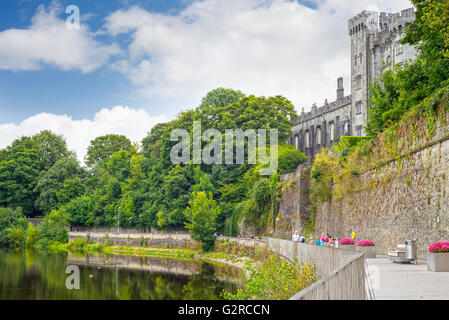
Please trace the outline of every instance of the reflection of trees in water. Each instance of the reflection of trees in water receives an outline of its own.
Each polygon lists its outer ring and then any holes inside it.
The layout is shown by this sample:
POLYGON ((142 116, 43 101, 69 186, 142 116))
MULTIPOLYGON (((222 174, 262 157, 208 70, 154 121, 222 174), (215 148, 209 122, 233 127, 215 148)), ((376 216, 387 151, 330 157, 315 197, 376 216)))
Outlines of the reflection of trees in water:
MULTIPOLYGON (((223 289, 232 290, 235 285, 217 280, 215 274, 215 267, 206 263, 199 264, 195 261, 184 261, 188 269, 196 269, 198 274, 188 275, 142 271, 119 267, 117 275, 115 265, 110 268, 99 265, 80 265, 80 290, 68 290, 65 286, 65 282, 68 276, 65 272, 67 265, 68 258, 66 253, 50 254, 18 251, 0 251, 0 299, 75 299, 108 300, 117 299, 115 286, 118 284, 119 299, 144 300, 173 300, 192 299, 196 300, 207 299, 218 299, 223 289), (92 274, 93 278, 88 277, 92 274)), ((143 257, 137 257, 142 264, 150 264, 156 260, 143 257)), ((178 265, 180 261, 162 261, 159 257, 156 263, 163 264, 169 263, 178 265)))

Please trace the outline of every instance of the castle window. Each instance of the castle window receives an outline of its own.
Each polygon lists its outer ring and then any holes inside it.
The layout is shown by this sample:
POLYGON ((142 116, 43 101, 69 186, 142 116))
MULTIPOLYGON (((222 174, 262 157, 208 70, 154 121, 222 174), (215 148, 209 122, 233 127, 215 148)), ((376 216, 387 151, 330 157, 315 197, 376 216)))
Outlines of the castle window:
POLYGON ((362 78, 359 74, 359 76, 357 76, 355 80, 356 84, 356 90, 360 90, 362 87, 362 78))
POLYGON ((344 133, 345 135, 349 135, 349 124, 347 121, 344 125, 344 133))
POLYGON ((295 146, 298 151, 300 149, 299 142, 299 136, 295 136, 295 146))
POLYGON ((362 103, 363 102, 359 101, 357 102, 356 103, 356 114, 361 114, 362 112, 362 103))
POLYGON ((317 145, 321 145, 321 129, 322 128, 318 127, 316 133, 316 135, 317 145))
POLYGON ((386 60, 386 62, 389 66, 392 62, 392 60, 391 56, 388 56, 386 60))
POLYGON ((305 147, 308 148, 310 147, 310 134, 308 130, 305 134, 305 147))
POLYGON ((397 55, 402 54, 403 52, 403 46, 401 44, 397 43, 395 47, 395 51, 397 55))
POLYGON ((357 126, 356 129, 356 135, 360 137, 361 135, 362 137, 362 126, 357 126))
POLYGON ((335 126, 333 122, 332 123, 331 122, 329 126, 330 128, 330 140, 333 141, 335 140, 335 126))

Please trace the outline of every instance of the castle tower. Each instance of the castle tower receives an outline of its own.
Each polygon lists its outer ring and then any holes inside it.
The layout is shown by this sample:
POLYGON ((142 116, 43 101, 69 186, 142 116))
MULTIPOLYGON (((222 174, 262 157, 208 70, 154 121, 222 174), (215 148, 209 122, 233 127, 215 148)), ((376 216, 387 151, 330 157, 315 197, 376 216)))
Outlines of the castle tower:
POLYGON ((370 34, 375 34, 378 30, 380 16, 379 13, 372 11, 364 11, 348 21, 349 33, 351 40, 351 87, 352 97, 351 116, 352 132, 357 136, 365 135, 363 128, 366 124, 368 117, 368 112, 367 108, 368 102, 368 89, 371 79, 370 75, 372 62, 369 47, 369 42, 370 34))
POLYGON ((410 8, 394 14, 382 12, 368 11, 364 11, 348 21, 348 31, 351 38, 351 82, 352 100, 351 115, 352 131, 355 136, 365 136, 364 129, 368 120, 369 94, 368 90, 370 84, 378 79, 387 68, 392 68, 397 65, 401 65, 407 61, 415 59, 416 55, 416 49, 410 46, 400 44, 406 24, 415 20, 415 8, 410 8))

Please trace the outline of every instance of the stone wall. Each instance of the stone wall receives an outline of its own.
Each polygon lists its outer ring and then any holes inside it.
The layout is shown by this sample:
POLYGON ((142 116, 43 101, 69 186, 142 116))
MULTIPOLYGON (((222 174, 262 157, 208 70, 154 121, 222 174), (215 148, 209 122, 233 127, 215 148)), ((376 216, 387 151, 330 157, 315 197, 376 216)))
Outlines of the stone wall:
POLYGON ((69 232, 69 241, 82 238, 94 244, 102 243, 103 244, 109 243, 112 245, 120 246, 141 247, 173 248, 182 249, 199 249, 200 245, 199 242, 192 240, 188 233, 168 233, 164 234, 160 233, 146 234, 139 234, 135 233, 125 234, 111 234, 105 233, 83 232, 69 232))
POLYGON ((413 143, 402 145, 413 145, 414 150, 404 157, 400 159, 388 162, 384 165, 361 175, 359 181, 361 188, 357 191, 344 196, 339 200, 334 198, 332 202, 318 204, 316 219, 315 237, 319 237, 320 231, 328 232, 335 237, 348 237, 354 231, 358 240, 370 240, 375 241, 379 255, 386 255, 389 249, 395 248, 406 240, 417 240, 419 258, 424 260, 428 245, 438 241, 449 241, 449 127, 445 125, 439 125, 435 136, 425 142, 414 139, 405 130, 404 137, 408 136, 413 143))
POLYGON ((291 235, 295 230, 301 232, 310 218, 310 206, 309 185, 307 177, 309 176, 309 168, 305 166, 300 166, 295 172, 282 175, 281 180, 284 184, 275 225, 275 230, 272 231, 272 236, 278 238, 290 239, 291 235))

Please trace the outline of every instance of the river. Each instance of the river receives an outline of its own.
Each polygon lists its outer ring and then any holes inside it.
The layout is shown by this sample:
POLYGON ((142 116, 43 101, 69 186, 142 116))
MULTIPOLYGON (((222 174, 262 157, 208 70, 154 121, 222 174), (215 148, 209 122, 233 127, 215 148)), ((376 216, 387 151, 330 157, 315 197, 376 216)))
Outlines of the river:
POLYGON ((237 285, 231 281, 240 272, 236 268, 224 265, 212 264, 195 260, 183 260, 155 257, 77 254, 40 252, 24 250, 6 250, 0 249, 0 300, 213 300, 222 299, 220 295, 224 289, 235 292, 237 285), (79 283, 79 288, 70 289, 70 284, 79 283), (79 269, 79 282, 74 281, 79 269))

